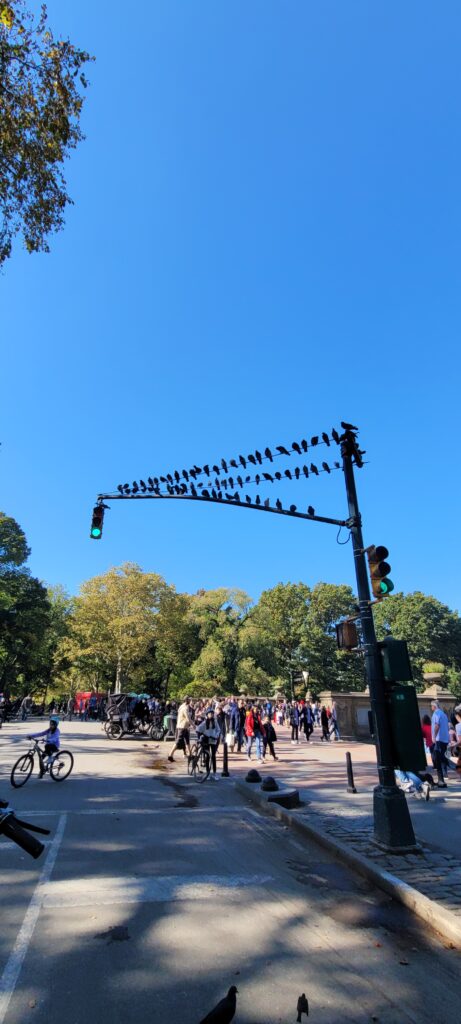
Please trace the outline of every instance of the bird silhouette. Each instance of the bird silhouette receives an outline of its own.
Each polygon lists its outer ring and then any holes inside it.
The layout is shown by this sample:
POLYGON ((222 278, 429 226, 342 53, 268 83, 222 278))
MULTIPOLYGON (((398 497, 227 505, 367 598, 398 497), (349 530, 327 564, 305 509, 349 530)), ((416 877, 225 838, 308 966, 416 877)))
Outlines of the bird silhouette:
POLYGON ((251 482, 251 476, 249 475, 248 474, 245 478, 245 483, 247 483, 251 482))
POLYGON ((272 453, 269 447, 266 447, 264 454, 266 457, 271 463, 273 460, 273 458, 272 453))
POLYGON ((166 474, 167 481, 172 485, 173 483, 173 477, 170 475, 172 474, 166 474))
POLYGON ((228 471, 228 466, 226 461, 223 457, 223 459, 221 459, 221 465, 224 470, 225 473, 229 472, 228 471))
POLYGON ((214 484, 217 490, 220 486, 220 481, 216 478, 215 477, 214 484))
POLYGON ((330 445, 330 439, 327 433, 323 431, 322 435, 322 439, 325 444, 329 447, 330 445))
POLYGON ((341 467, 339 462, 335 461, 334 464, 334 465, 336 469, 340 469, 341 467))
POLYGON ((236 479, 240 487, 243 487, 243 480, 241 476, 239 474, 236 479))
POLYGON ((239 461, 243 468, 246 468, 247 463, 245 458, 241 455, 239 455, 239 461))
POLYGON ((203 466, 203 471, 208 477, 210 474, 210 468, 208 464, 207 464, 203 466))
POLYGON ((276 507, 278 510, 282 510, 283 506, 282 507, 282 503, 279 498, 278 500, 277 498, 276 503, 276 507))
POLYGON ((311 516, 315 515, 315 510, 312 506, 308 506, 307 512, 309 516, 311 516))
POLYGON ((333 428, 331 432, 331 436, 337 445, 338 444, 340 443, 340 437, 337 431, 333 428))
POLYGON ((255 477, 255 481, 257 486, 259 485, 261 478, 259 474, 256 474, 255 477))
POLYGON ((229 465, 233 467, 234 468, 238 468, 238 465, 235 459, 231 459, 229 463, 229 465))
POLYGON ((117 484, 117 490, 122 494, 124 493, 124 489, 123 485, 119 484, 118 486, 117 484))
POLYGON ((274 474, 276 480, 281 480, 282 476, 282 475, 280 471, 276 471, 274 474))
POLYGON ((189 475, 195 480, 197 476, 197 474, 194 468, 191 468, 189 471, 189 475))
POLYGON ((291 480, 292 479, 292 475, 290 470, 288 468, 284 473, 285 477, 286 477, 291 480))
POLYGON ((174 494, 174 490, 172 486, 173 485, 167 484, 167 490, 168 494, 172 496, 174 494))
POLYGON ((261 505, 261 500, 259 495, 256 495, 256 497, 255 502, 257 506, 261 505))
POLYGON ((299 454, 301 454, 301 450, 302 451, 300 446, 299 443, 295 442, 292 442, 292 449, 299 454))
POLYGON ((265 480, 272 482, 274 481, 274 477, 273 476, 269 474, 264 472, 262 475, 265 480))
POLYGON ((182 495, 187 494, 188 490, 187 486, 184 482, 180 484, 180 488, 182 495))
POLYGON ((145 484, 144 480, 140 479, 140 488, 143 493, 145 493, 147 489, 147 485, 145 484))
POLYGON ((311 472, 315 475, 316 475, 317 477, 319 472, 317 467, 315 464, 311 463, 310 468, 311 472))
POLYGON ((323 470, 329 474, 330 474, 331 471, 329 466, 328 463, 324 461, 323 463, 322 461, 322 466, 323 470))
POLYGON ((250 496, 246 495, 245 499, 248 504, 251 504, 252 502, 252 500, 250 496))
POLYGON ((167 483, 166 477, 162 476, 159 479, 161 480, 159 481, 165 484, 167 483))
POLYGON ((131 494, 131 489, 128 483, 125 483, 123 488, 126 494, 131 494))
POLYGON ((189 481, 189 474, 187 470, 183 469, 182 471, 182 475, 187 482, 189 481))
POLYGON ((231 501, 233 500, 233 496, 227 493, 226 494, 225 496, 226 500, 231 501))
POLYGON ((213 488, 211 491, 212 498, 216 500, 217 498, 217 493, 215 489, 213 488))
POLYGON ((228 482, 229 485, 232 489, 234 486, 234 479, 233 477, 229 477, 228 482))
POLYGON ((136 481, 133 481, 132 488, 132 493, 135 494, 140 490, 136 481))
POLYGON ((352 432, 358 431, 359 427, 352 425, 352 424, 341 421, 341 427, 346 431, 354 431, 352 432))
POLYGON ((290 514, 291 513, 295 513, 297 510, 297 506, 293 504, 292 503, 289 507, 290 514))
POLYGON ((191 483, 190 488, 191 493, 194 497, 197 495, 197 491, 194 485, 192 484, 191 483))
POLYGON ((175 486, 174 484, 174 490, 175 492, 178 496, 182 494, 180 486, 176 484, 175 486))
POLYGON ((207 489, 203 489, 202 492, 202 496, 208 499, 210 498, 210 495, 208 490, 207 489))
POLYGON ((304 992, 297 1000, 297 1017, 296 1019, 298 1024, 302 1021, 302 1014, 305 1013, 308 1017, 309 1013, 308 1001, 304 992))
POLYGON ((303 473, 306 478, 308 478, 309 474, 309 471, 307 466, 305 465, 303 465, 303 473))
POLYGON ((256 449, 255 454, 258 464, 262 464, 262 457, 261 453, 257 450, 256 449))
POLYGON ((174 471, 174 477, 177 483, 180 479, 180 475, 178 471, 174 471))
POLYGON ((264 506, 265 508, 269 508, 270 506, 270 499, 268 498, 264 500, 264 506))
POLYGON ((203 472, 202 468, 197 466, 198 465, 194 465, 195 472, 199 475, 203 472))
POLYGON ((233 496, 234 500, 238 503, 240 503, 240 496, 238 492, 235 492, 233 496))
POLYGON ((311 437, 311 444, 312 446, 316 446, 317 445, 319 440, 318 436, 315 436, 311 437))
POLYGON ((308 443, 304 438, 301 442, 301 445, 303 452, 307 452, 309 445, 308 447, 308 443))
POLYGON ((296 467, 294 471, 294 472, 295 477, 298 481, 300 477, 300 471, 299 467, 296 467))
POLYGON ((278 450, 281 455, 285 455, 289 456, 290 454, 290 452, 283 446, 276 446, 277 452, 278 450))
POLYGON ((197 485, 198 488, 201 489, 202 489, 204 485, 203 482, 199 482, 197 485))
POLYGON ((227 994, 200 1022, 200 1024, 230 1024, 235 1015, 236 1009, 236 997, 238 990, 234 984, 229 989, 227 994))
POLYGON ((220 469, 217 465, 213 465, 212 468, 213 472, 217 475, 221 474, 220 473, 220 469))
POLYGON ((254 455, 250 454, 248 456, 248 462, 249 462, 254 465, 256 465, 256 459, 254 455))

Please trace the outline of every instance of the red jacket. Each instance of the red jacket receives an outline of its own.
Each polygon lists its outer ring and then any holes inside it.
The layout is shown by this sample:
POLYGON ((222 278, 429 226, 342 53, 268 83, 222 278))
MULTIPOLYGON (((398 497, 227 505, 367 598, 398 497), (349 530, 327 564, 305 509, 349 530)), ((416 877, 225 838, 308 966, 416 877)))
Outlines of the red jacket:
MULTIPOLYGON (((255 721, 255 717, 252 710, 246 715, 245 724, 245 735, 248 737, 254 737, 255 733, 254 728, 255 721)), ((259 713, 256 717, 257 721, 259 724, 260 735, 263 737, 265 736, 265 729, 262 723, 259 713)))

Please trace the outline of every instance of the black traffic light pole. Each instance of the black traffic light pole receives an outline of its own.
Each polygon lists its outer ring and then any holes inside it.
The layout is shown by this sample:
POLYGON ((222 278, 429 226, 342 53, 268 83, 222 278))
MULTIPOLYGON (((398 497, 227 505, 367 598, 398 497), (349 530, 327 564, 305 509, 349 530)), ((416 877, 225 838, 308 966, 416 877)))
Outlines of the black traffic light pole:
POLYGON ((374 790, 374 839, 381 847, 396 853, 406 853, 418 848, 405 795, 397 786, 395 780, 390 725, 385 697, 385 682, 380 653, 377 644, 371 604, 371 599, 363 541, 360 514, 354 477, 353 460, 357 455, 356 436, 350 431, 346 431, 341 446, 352 537, 361 625, 363 638, 366 674, 370 692, 370 700, 375 725, 378 765, 379 784, 374 790))

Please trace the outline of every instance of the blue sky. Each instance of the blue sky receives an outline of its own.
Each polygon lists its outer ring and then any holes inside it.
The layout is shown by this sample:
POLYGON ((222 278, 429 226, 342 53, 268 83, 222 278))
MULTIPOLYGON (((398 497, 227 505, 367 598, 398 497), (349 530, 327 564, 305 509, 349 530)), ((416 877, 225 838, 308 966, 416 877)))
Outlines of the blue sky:
MULTIPOLYGON (((460 362, 461 119, 459 115, 461 10, 455 2, 372 5, 367 1, 165 0, 129 8, 118 0, 48 0, 50 25, 96 55, 82 123, 88 137, 67 164, 68 187, 75 201, 49 255, 27 256, 18 245, 0 281, 4 370, 1 409, 2 508, 21 523, 32 547, 31 571, 74 592, 82 580, 129 559, 163 575, 181 591, 225 585, 245 588, 252 597, 281 580, 354 582, 351 546, 338 547, 334 527, 196 503, 113 502, 100 543, 89 540, 91 509, 96 494, 133 479, 294 440, 338 425, 342 418, 358 424, 369 464, 357 474, 366 543, 386 544, 397 590, 422 590, 459 609, 460 603, 456 570, 460 503, 458 421, 460 362)), ((339 518, 346 512, 342 473, 259 492, 339 518)))

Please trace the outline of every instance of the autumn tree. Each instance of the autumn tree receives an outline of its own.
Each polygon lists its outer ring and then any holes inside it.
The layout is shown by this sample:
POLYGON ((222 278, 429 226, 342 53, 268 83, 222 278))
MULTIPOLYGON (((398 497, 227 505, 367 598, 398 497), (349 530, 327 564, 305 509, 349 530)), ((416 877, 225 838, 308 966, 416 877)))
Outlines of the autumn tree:
POLYGON ((27 252, 49 251, 48 236, 63 227, 66 207, 72 202, 68 194, 63 171, 64 160, 83 138, 80 122, 83 100, 82 91, 88 85, 83 68, 92 58, 69 41, 55 38, 48 24, 46 6, 42 6, 40 15, 36 19, 22 0, 0 0, 0 206, 2 221, 0 225, 0 267, 10 255, 14 237, 21 233, 27 252))
POLYGON ((422 687, 423 662, 430 661, 438 662, 455 673, 461 669, 461 620, 458 614, 432 596, 417 592, 409 594, 398 593, 387 598, 373 608, 378 640, 392 633, 395 638, 407 641, 416 681, 422 687))

